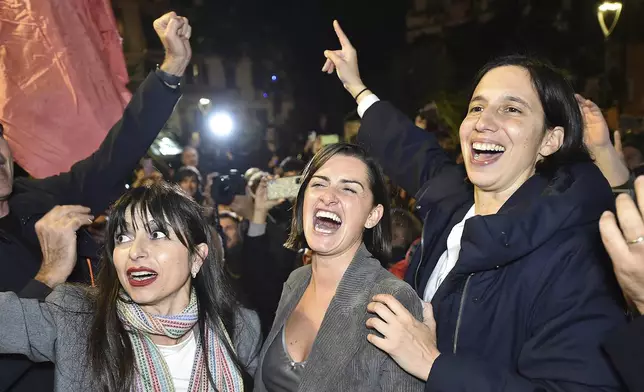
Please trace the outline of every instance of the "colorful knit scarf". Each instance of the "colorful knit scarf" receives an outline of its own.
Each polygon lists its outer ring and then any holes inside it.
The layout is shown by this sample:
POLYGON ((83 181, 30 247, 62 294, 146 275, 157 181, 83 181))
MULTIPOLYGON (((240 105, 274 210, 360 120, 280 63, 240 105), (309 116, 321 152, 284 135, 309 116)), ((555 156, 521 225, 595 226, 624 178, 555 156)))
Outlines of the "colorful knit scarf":
MULTIPOLYGON (((175 392, 174 384, 168 367, 162 355, 148 335, 161 335, 176 339, 182 337, 194 327, 198 320, 198 311, 196 294, 193 288, 188 306, 178 315, 168 316, 152 315, 147 313, 124 292, 120 293, 123 300, 117 301, 117 311, 120 319, 129 334, 133 347, 137 370, 133 390, 137 392, 175 392)), ((205 339, 207 346, 204 350, 199 339, 191 377, 189 392, 210 392, 214 390, 209 382, 208 373, 212 375, 217 391, 224 392, 228 391, 232 392, 243 391, 243 381, 240 372, 235 365, 224 343, 213 330, 210 325, 205 332, 205 339), (208 367, 204 357, 204 351, 207 357, 208 367)), ((218 320, 221 330, 225 332, 229 346, 233 346, 221 320, 218 320)))

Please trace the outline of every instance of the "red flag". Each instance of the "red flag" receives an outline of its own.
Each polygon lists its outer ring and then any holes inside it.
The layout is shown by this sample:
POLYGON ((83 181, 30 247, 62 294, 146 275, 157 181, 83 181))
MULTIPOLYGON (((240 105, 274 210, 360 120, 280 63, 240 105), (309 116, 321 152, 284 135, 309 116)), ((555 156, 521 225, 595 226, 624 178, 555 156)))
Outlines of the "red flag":
POLYGON ((113 124, 119 120, 131 96, 126 87, 128 76, 116 23, 109 0, 10 0, 0 2, 0 121, 5 125, 5 135, 13 152, 14 159, 34 177, 41 178, 68 170, 73 163, 88 156, 96 150, 113 124))

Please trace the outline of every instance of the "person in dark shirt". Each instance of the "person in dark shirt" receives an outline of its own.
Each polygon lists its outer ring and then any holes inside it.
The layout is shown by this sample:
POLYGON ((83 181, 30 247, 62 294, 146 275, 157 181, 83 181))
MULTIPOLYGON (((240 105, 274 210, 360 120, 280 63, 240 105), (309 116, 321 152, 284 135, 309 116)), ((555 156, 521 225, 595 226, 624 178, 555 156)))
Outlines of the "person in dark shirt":
MULTIPOLYGON (((97 151, 89 157, 73 165, 69 172, 42 179, 13 178, 13 161, 11 151, 6 140, 0 136, 0 292, 13 291, 29 297, 33 291, 38 292, 44 282, 33 280, 41 268, 44 256, 41 252, 36 222, 56 206, 70 207, 81 221, 83 215, 96 216, 106 210, 110 204, 123 193, 125 182, 170 116, 180 96, 179 81, 189 63, 191 55, 189 40, 192 31, 187 19, 170 12, 156 21, 154 26, 165 48, 166 57, 162 65, 142 83, 125 110, 122 119, 114 125, 97 151)), ((39 391, 52 389, 53 369, 50 365, 35 364, 23 358, 14 356, 0 356, 0 391, 39 391)), ((77 232, 76 264, 69 280, 91 284, 93 273, 99 267, 91 260, 97 258, 98 247, 87 230, 77 232)), ((74 223, 76 230, 84 223, 90 223, 88 217, 86 222, 74 223)))

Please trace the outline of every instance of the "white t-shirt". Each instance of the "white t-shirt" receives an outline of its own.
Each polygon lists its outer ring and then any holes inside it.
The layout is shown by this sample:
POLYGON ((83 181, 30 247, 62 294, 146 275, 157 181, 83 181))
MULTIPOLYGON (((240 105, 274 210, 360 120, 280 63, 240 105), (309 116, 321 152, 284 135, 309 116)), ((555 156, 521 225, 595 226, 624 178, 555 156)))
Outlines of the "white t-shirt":
POLYGON ((188 337, 183 341, 173 346, 156 345, 165 360, 170 372, 175 388, 175 392, 187 392, 190 384, 190 380, 197 349, 197 343, 194 332, 190 331, 188 337))
POLYGON ((423 300, 427 302, 430 302, 444 280, 457 263, 461 247, 461 240, 463 233, 466 220, 474 216, 475 214, 474 204, 468 211, 462 221, 461 221, 453 227, 447 239, 447 249, 441 256, 434 269, 426 286, 424 293, 423 300))

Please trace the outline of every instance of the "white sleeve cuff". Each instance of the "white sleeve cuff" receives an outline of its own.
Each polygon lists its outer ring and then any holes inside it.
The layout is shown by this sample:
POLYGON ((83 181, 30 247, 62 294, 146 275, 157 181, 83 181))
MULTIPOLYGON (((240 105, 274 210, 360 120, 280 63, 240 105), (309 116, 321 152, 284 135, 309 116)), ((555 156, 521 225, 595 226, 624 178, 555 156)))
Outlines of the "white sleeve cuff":
POLYGON ((251 222, 250 221, 247 233, 248 237, 258 237, 264 235, 266 231, 266 224, 258 224, 251 222))
POLYGON ((357 110, 358 114, 361 118, 365 115, 364 114, 372 105, 380 100, 375 94, 371 94, 362 99, 362 100, 358 106, 357 110))

